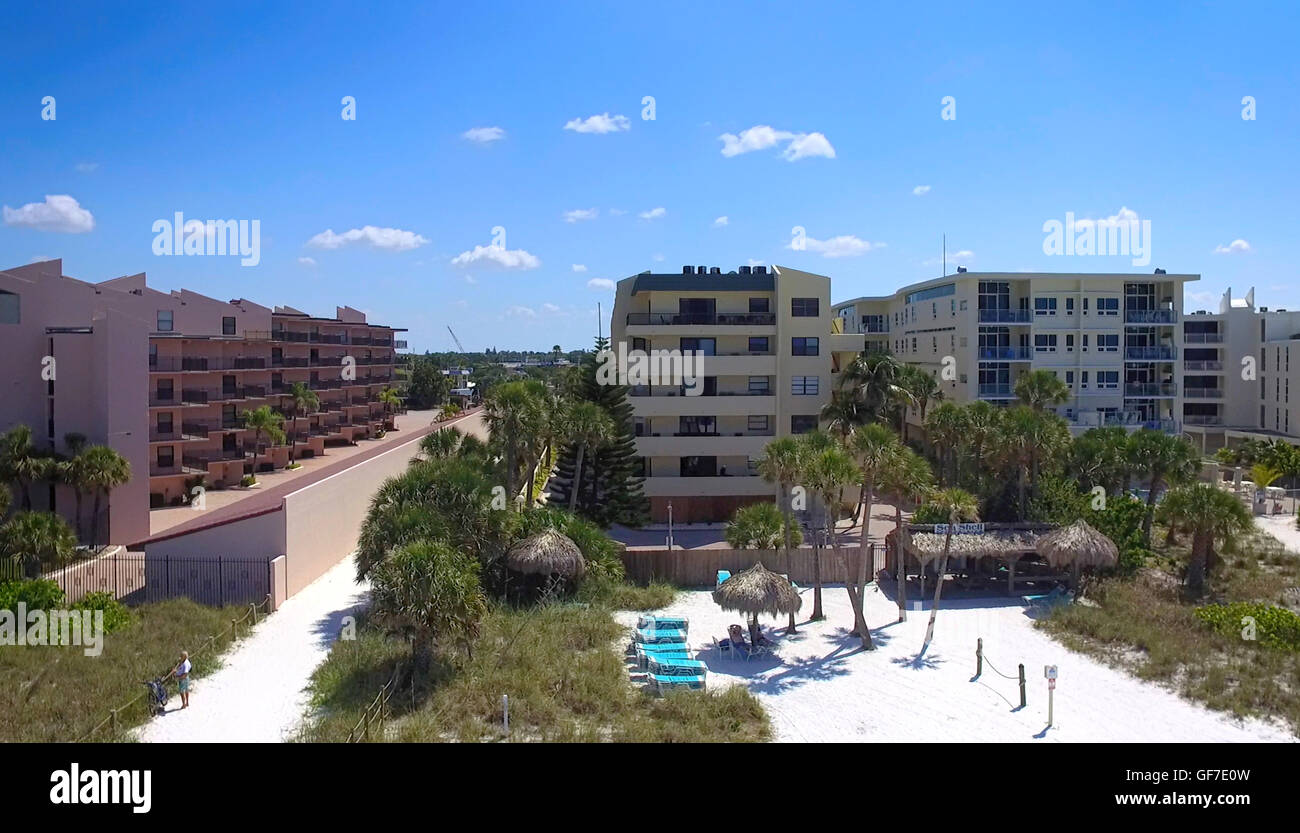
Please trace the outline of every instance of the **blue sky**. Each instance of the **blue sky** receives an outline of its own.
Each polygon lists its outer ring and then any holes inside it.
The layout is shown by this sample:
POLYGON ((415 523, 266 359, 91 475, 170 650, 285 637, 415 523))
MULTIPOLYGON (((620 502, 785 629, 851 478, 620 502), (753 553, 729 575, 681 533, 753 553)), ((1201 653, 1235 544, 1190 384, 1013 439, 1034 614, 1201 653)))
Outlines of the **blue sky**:
POLYGON ((1154 267, 1203 275, 1188 291, 1189 308, 1212 306, 1227 285, 1267 306, 1300 307, 1297 254, 1300 123, 1297 12, 1293 6, 1232 3, 960 4, 584 3, 542 3, 121 5, 25 4, 8 8, 0 46, 0 204, 0 265, 63 256, 67 273, 90 281, 145 271, 153 285, 331 313, 336 302, 364 308, 375 321, 409 327, 412 349, 450 350, 449 323, 468 349, 588 347, 602 301, 607 323, 612 293, 599 284, 646 270, 679 271, 682 265, 781 264, 832 276, 835 301, 939 275, 940 235, 947 234, 950 270, 1150 271, 1154 267), (1151 222, 1151 265, 1133 268, 1128 258, 1046 256, 1044 221, 1118 216, 1123 209, 1151 222), (155 257, 152 224, 178 211, 191 219, 258 219, 262 260, 249 268, 234 257, 155 257), (789 248, 795 225, 815 243, 803 251, 789 248), (496 127, 501 138, 475 142, 465 131, 496 127), (356 120, 341 119, 343 96, 356 98, 356 120), (56 120, 40 118, 45 95, 56 98, 56 120), (757 149, 728 155, 727 134, 757 149), (505 229, 504 250, 475 251, 493 245, 492 228, 505 229), (945 95, 956 100, 956 119, 940 118, 945 95), (655 97, 655 120, 641 119, 645 95, 655 97), (1256 99, 1256 119, 1241 118, 1245 95, 1256 99))

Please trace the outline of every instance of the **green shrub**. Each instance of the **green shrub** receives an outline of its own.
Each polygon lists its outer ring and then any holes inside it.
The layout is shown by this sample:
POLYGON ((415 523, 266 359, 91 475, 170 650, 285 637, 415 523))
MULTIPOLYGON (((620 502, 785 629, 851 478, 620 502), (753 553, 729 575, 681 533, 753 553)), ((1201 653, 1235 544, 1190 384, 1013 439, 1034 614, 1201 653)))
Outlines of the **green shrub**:
POLYGON ((242 477, 240 482, 241 486, 248 487, 256 483, 256 479, 254 475, 250 474, 247 474, 242 477))
POLYGON ((62 609, 65 605, 65 595, 56 582, 46 579, 31 579, 29 580, 17 580, 0 583, 0 609, 9 610, 16 610, 19 603, 24 603, 28 610, 45 610, 62 609))
POLYGON ((1279 650, 1300 651, 1300 616, 1285 608, 1261 603, 1238 602, 1224 605, 1208 605, 1195 610, 1196 617, 1224 636, 1244 638, 1242 633, 1246 626, 1243 620, 1247 617, 1254 618, 1257 641, 1262 645, 1279 650))
POLYGON ((96 591, 87 594, 71 607, 77 610, 102 610, 104 619, 103 623, 104 633, 111 633, 130 624, 131 616, 129 609, 111 594, 103 591, 96 591))
POLYGON ((947 523, 947 516, 945 510, 941 507, 934 504, 923 504, 914 511, 911 519, 911 523, 918 524, 942 524, 947 523))

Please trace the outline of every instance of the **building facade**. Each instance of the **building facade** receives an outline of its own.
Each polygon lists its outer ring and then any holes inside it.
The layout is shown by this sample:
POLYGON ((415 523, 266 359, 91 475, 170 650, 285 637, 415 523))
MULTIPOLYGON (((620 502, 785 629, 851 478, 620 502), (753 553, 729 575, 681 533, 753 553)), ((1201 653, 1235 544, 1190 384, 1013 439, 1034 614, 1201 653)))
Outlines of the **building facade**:
MULTIPOLYGON (((292 442, 299 457, 321 454, 327 445, 352 443, 383 431, 388 417, 378 394, 393 381, 397 328, 368 323, 363 312, 340 306, 332 318, 313 317, 290 307, 267 308, 242 298, 225 302, 186 290, 163 292, 148 287, 144 273, 92 284, 64 276, 60 259, 0 271, 0 349, 11 360, 4 377, 5 395, 0 401, 0 431, 21 423, 31 427, 37 448, 63 451, 70 432, 116 449, 132 464, 133 480, 113 493, 107 513, 110 541, 133 541, 149 537, 149 507, 180 503, 194 485, 236 485, 246 474, 286 466, 292 442), (243 427, 242 414, 266 404, 284 415, 285 442, 274 444, 243 427), (316 412, 295 417, 287 392, 296 381, 306 384, 321 401, 316 412)), ((73 496, 52 486, 40 507, 71 512, 73 496)))
MULTIPOLYGON (((1071 398, 1056 409, 1076 433, 1101 425, 1121 425, 1134 430, 1143 426, 1171 432, 1181 431, 1183 362, 1183 285, 1199 275, 1139 274, 1038 273, 972 273, 959 268, 957 273, 902 288, 892 295, 858 298, 834 305, 834 314, 843 320, 844 331, 863 334, 866 350, 884 350, 935 375, 947 400, 960 403, 984 399, 1002 406, 1015 402, 1015 384, 1025 373, 1050 370, 1067 385, 1071 398)), ((919 423, 920 415, 913 410, 908 420, 919 423)))
POLYGON ((773 500, 777 487, 759 477, 755 464, 772 438, 813 430, 835 384, 841 367, 864 347, 862 335, 838 332, 830 303, 830 278, 783 267, 743 267, 724 274, 720 267, 686 266, 679 275, 645 272, 619 281, 611 322, 612 350, 703 354, 694 384, 699 395, 688 395, 688 385, 661 378, 631 387, 637 445, 653 520, 663 522, 671 515, 678 522, 724 521, 746 503, 773 500))

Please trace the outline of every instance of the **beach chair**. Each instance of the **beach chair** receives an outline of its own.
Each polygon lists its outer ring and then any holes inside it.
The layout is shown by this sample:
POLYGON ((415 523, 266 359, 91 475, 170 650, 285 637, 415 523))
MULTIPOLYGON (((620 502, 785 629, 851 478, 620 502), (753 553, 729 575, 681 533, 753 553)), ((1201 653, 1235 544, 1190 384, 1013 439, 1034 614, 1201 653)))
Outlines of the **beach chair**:
POLYGON ((651 674, 662 676, 703 676, 706 672, 707 667, 704 662, 681 657, 654 655, 649 655, 648 660, 648 666, 651 674))
POLYGON ((684 630, 670 629, 638 629, 635 633, 635 642, 645 644, 674 643, 685 643, 687 634, 684 630))
POLYGON ((1032 595, 1022 595, 1022 600, 1025 605, 1036 608, 1050 608, 1060 604, 1068 604, 1071 600, 1071 595, 1060 584, 1046 594, 1032 595))
POLYGON ((685 645, 677 644, 669 645, 639 645, 635 650, 638 668, 647 668, 654 658, 686 660, 690 660, 690 653, 685 645))
POLYGON ((673 689, 686 689, 701 690, 705 688, 705 676, 699 676, 659 675, 651 673, 648 680, 656 693, 661 694, 673 689))
POLYGON ((671 617, 648 615, 644 615, 638 618, 637 629, 642 630, 689 630, 689 619, 685 617, 671 617))
POLYGON ((718 570, 716 576, 716 582, 715 589, 720 588, 723 583, 731 577, 731 573, 727 570, 718 570))
POLYGON ((736 651, 735 647, 729 638, 718 640, 715 636, 713 643, 720 659, 724 657, 730 658, 734 658, 736 651))

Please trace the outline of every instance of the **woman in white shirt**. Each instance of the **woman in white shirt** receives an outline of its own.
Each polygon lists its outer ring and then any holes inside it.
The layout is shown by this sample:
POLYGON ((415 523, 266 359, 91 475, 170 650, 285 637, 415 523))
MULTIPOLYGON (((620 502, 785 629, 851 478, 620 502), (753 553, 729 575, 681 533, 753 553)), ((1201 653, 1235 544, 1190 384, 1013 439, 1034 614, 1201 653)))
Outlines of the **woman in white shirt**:
POLYGON ((182 651, 180 657, 181 660, 172 672, 178 683, 178 687, 182 702, 182 708, 188 708, 189 702, 189 677, 192 667, 187 652, 182 651))

